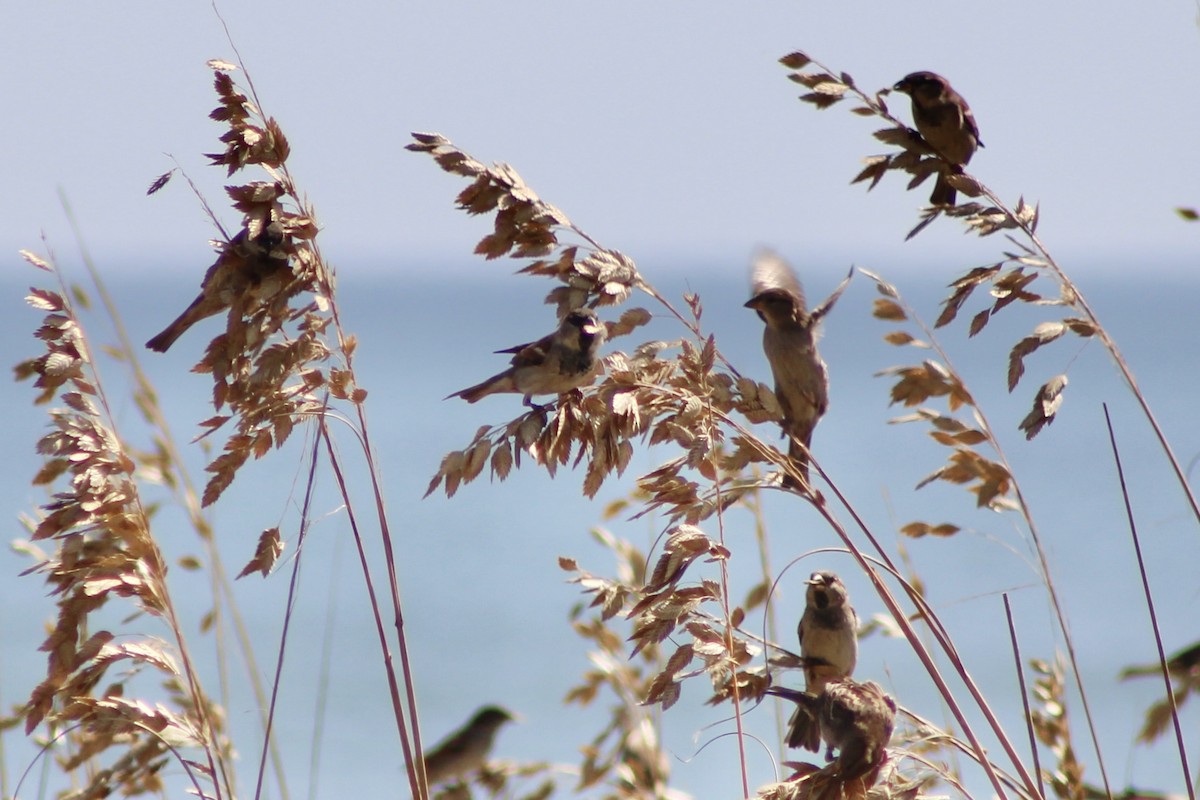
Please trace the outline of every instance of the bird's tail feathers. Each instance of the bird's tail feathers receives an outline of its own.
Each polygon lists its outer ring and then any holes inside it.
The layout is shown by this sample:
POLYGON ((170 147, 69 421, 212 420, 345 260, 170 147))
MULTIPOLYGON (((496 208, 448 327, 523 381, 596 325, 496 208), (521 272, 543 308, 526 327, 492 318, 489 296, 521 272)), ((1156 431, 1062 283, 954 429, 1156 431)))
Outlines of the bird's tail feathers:
POLYGON ((182 334, 184 329, 174 324, 173 324, 146 342, 146 347, 151 350, 162 353, 167 352, 172 345, 182 334))
POLYGON ((819 752, 821 745, 820 725, 815 706, 799 703, 789 722, 787 745, 791 748, 803 748, 812 752, 819 752))
POLYGON ((957 191, 950 185, 945 174, 938 174, 936 181, 930 200, 931 205, 955 205, 957 196, 957 191))
POLYGON ((147 348, 154 351, 164 353, 188 330, 197 322, 219 312, 220 308, 213 308, 211 302, 206 303, 210 298, 202 292, 179 316, 162 331, 146 343, 147 348))
POLYGON ((474 403, 486 396, 497 392, 516 391, 510 375, 506 373, 500 373, 477 384, 451 394, 443 399, 449 399, 455 397, 460 397, 470 403, 474 403))
MULTIPOLYGON (((803 478, 805 484, 810 483, 810 468, 809 459, 806 449, 794 437, 790 437, 788 455, 795 468, 803 478)), ((801 488, 801 484, 785 471, 782 484, 787 488, 801 488)))
POLYGON ((796 709, 789 721, 787 740, 788 747, 793 748, 803 747, 813 752, 819 751, 821 741, 818 711, 818 696, 809 692, 785 687, 772 686, 767 689, 768 694, 796 703, 796 709))

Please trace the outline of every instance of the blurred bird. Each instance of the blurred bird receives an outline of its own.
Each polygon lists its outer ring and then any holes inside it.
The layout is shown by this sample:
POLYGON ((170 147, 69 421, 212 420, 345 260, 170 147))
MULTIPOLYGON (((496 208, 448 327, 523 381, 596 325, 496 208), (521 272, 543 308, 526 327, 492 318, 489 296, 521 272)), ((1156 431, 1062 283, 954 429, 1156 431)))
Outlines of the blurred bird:
MULTIPOLYGON (((970 161, 977 148, 983 146, 974 116, 966 100, 952 88, 946 79, 936 73, 921 71, 910 74, 894 85, 893 90, 911 95, 913 123, 924 140, 934 151, 958 171, 970 161)), ((948 183, 946 172, 938 175, 930 200, 931 205, 954 205, 957 191, 948 183)))
POLYGON ((222 250, 214 264, 209 268, 202 282, 201 292, 183 313, 166 328, 147 342, 146 347, 157 352, 166 352, 179 337, 198 321, 217 314, 242 300, 249 292, 263 287, 268 278, 277 276, 289 266, 289 256, 284 246, 286 237, 283 226, 277 220, 265 226, 255 235, 251 236, 247 227, 222 246, 222 250))
MULTIPOLYGON (((1189 682, 1200 683, 1200 641, 1180 650, 1168 657, 1166 664, 1168 673, 1171 677, 1189 682)), ((1162 666, 1157 661, 1148 664, 1131 666, 1122 670, 1119 677, 1123 680, 1133 677, 1148 675, 1162 675, 1162 666)))
POLYGON ((860 683, 844 677, 827 683, 821 695, 819 715, 821 734, 830 750, 838 749, 834 774, 841 780, 865 778, 868 784, 873 781, 872 773, 886 761, 886 748, 893 732, 896 704, 875 682, 860 683))
POLYGON ((451 734, 426 753, 424 760, 427 781, 430 786, 464 779, 467 775, 483 766, 493 745, 495 737, 500 727, 515 718, 506 710, 496 706, 487 706, 478 710, 468 723, 451 734))
POLYGON ((591 309, 581 308, 570 312, 562 320, 557 331, 535 342, 497 351, 499 353, 513 353, 510 368, 476 385, 454 393, 446 397, 461 397, 471 404, 492 393, 511 392, 524 394, 524 405, 532 407, 531 395, 560 394, 591 383, 594 379, 598 365, 597 352, 606 337, 606 328, 591 309))
POLYGON ((848 592, 838 575, 827 571, 813 572, 807 582, 806 607, 797 629, 806 682, 804 692, 771 688, 770 693, 797 702, 797 708, 790 719, 787 740, 788 747, 801 747, 815 752, 820 749, 821 729, 815 707, 828 683, 852 676, 857 660, 857 614, 849 603, 848 592), (800 693, 808 696, 800 699, 800 693))
MULTIPOLYGON (((755 255, 751 276, 752 297, 744 306, 754 309, 764 323, 763 348, 774 377, 774 390, 783 414, 782 429, 792 440, 789 445, 789 456, 807 481, 810 467, 806 449, 810 446, 814 428, 828 406, 828 371, 817 350, 818 326, 823 316, 832 308, 850 278, 845 279, 831 296, 812 311, 808 312, 802 286, 794 270, 777 254, 764 250, 755 255)), ((785 474, 784 487, 797 488, 795 480, 785 474)))

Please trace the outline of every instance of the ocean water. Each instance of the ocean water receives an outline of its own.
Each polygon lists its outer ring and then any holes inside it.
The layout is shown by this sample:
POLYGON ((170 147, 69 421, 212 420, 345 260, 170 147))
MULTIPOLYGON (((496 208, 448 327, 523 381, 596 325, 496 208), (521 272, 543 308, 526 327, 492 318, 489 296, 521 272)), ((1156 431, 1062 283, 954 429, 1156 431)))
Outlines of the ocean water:
MULTIPOLYGON (((610 696, 584 710, 561 701, 591 663, 567 616, 584 598, 556 564, 563 555, 595 574, 611 574, 613 558, 587 535, 598 524, 650 551, 662 528, 659 519, 601 521, 604 506, 629 492, 633 478, 674 455, 667 448, 639 449, 627 474, 590 501, 580 495, 582 474, 564 468, 554 480, 528 464, 502 484, 481 478, 452 497, 421 497, 443 454, 467 444, 479 425, 503 423, 522 412, 516 396, 490 397, 475 405, 441 398, 502 368, 507 361, 491 351, 540 336, 554 326, 544 280, 506 275, 509 267, 463 262, 441 272, 344 268, 339 275, 341 319, 360 340, 357 361, 396 543, 407 633, 427 743, 456 726, 482 703, 504 703, 524 718, 500 734, 497 757, 578 764, 577 749, 599 731, 610 696)), ((1100 344, 1070 335, 1028 357, 1025 381, 1010 395, 1005 386, 1008 350, 1040 321, 1062 316, 1056 308, 1010 308, 972 340, 965 326, 983 300, 977 298, 939 338, 1001 438, 1043 537, 1069 618, 1113 788, 1181 789, 1178 761, 1169 747, 1135 745, 1142 712, 1163 690, 1155 679, 1118 683, 1121 666, 1153 660, 1155 653, 1101 407, 1111 409, 1167 652, 1198 640, 1200 533, 1140 412, 1100 344), (1040 382, 1060 371, 1071 378, 1059 419, 1030 443, 1016 430, 1040 382)), ((831 373, 831 409, 817 431, 813 448, 827 472, 893 556, 902 547, 968 666, 1019 747, 1027 747, 1001 594, 1012 600, 1024 657, 1051 658, 1061 643, 1037 580, 1027 534, 1016 515, 976 511, 967 492, 941 484, 913 490, 947 455, 920 426, 888 423, 906 411, 888 405, 888 381, 875 373, 927 356, 880 340, 893 327, 870 317, 874 287, 859 275, 828 318, 821 347, 831 373), (899 540, 898 526, 915 519, 959 524, 964 531, 948 539, 899 540)), ((316 493, 286 659, 277 732, 292 797, 407 796, 404 768, 358 562, 330 475, 323 473, 316 493), (329 659, 328 709, 314 767, 312 731, 325 651, 329 659)), ((1149 277, 1112 268, 1074 277, 1127 358, 1181 461, 1187 464, 1200 452, 1196 410, 1200 341, 1188 330, 1199 284, 1180 270, 1149 277)), ((281 526, 289 547, 275 574, 238 580, 236 590, 268 681, 280 637, 311 438, 300 429, 285 449, 249 466, 210 515, 228 570, 239 571, 264 527, 281 526)), ((840 571, 863 619, 884 610, 846 554, 823 551, 840 543, 810 506, 779 493, 765 494, 773 574, 784 574, 773 601, 786 647, 803 603, 802 578, 818 567, 840 571)), ((708 681, 697 676, 663 720, 676 788, 700 798, 742 796, 729 706, 707 707, 708 681)), ((0 582, 0 701, 20 703, 44 671, 44 654, 36 652, 54 604, 37 576, 15 577, 29 562, 6 552, 0 582)), ((702 296, 705 324, 726 356, 744 373, 769 382, 757 318, 745 308, 745 274, 702 267, 667 271, 656 286, 682 310, 685 290, 702 296)), ((207 378, 187 371, 218 324, 212 320, 187 334, 167 357, 147 352, 142 359, 182 443, 211 412, 207 378)), ((27 385, 4 389, 4 499, 13 516, 45 500, 28 482, 38 465, 32 448, 46 425, 27 385)), ((874 635, 862 641, 858 677, 880 681, 904 705, 935 721, 947 716, 904 641, 874 635)), ((147 339, 192 299, 198 275, 116 278, 109 285, 135 341, 147 339)), ((241 795, 250 796, 259 747, 258 710, 234 659, 225 705, 239 747, 241 795)), ((36 353, 37 312, 19 307, 26 286, 41 273, 6 274, 0 332, 11 363, 36 353)), ((206 574, 176 568, 170 574, 211 692, 219 692, 212 638, 195 632, 208 607, 206 574)), ((725 519, 735 597, 750 587, 760 571, 750 515, 735 509, 725 519)), ((748 745, 751 789, 774 780, 776 709, 766 704, 747 713, 747 729, 764 742, 748 745)), ((885 275, 930 322, 951 278, 901 267, 885 275)), ((135 408, 122 390, 127 367, 108 362, 102 375, 122 437, 145 446, 135 408)), ((169 503, 155 517, 157 535, 172 559, 202 551, 169 503)), ((350 468, 360 518, 371 516, 360 452, 349 429, 339 432, 339 450, 350 468)), ((683 331, 645 296, 631 300, 656 314, 652 326, 605 348, 628 350, 644 338, 678 338, 683 331)), ((4 733, 10 785, 35 757, 17 731, 4 733)), ((1077 702, 1070 700, 1076 749, 1094 783, 1100 779, 1077 702)), ((823 297, 843 277, 837 269, 805 273, 811 303, 823 297)), ((126 622, 113 610, 118 630, 166 635, 153 619, 126 622)), ((203 448, 187 447, 195 476, 202 480, 203 448)), ((101 321, 88 325, 95 345, 112 340, 101 321)), ((1196 709, 1184 707, 1185 731, 1196 731, 1196 709)), ((381 581, 379 547, 371 543, 369 556, 381 581)), ((986 794, 977 772, 967 784, 986 794)), ((149 487, 146 500, 168 499, 149 487)))

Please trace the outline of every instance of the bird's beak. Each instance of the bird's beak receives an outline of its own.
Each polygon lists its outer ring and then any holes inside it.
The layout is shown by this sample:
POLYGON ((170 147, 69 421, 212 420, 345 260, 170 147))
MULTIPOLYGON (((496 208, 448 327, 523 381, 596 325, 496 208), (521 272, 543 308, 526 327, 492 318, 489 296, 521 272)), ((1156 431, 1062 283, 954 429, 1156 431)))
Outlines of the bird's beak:
POLYGON ((895 84, 892 88, 895 91, 904 92, 906 93, 908 89, 908 85, 903 79, 895 84))
POLYGON ((604 324, 598 321, 596 322, 590 322, 584 325, 581 330, 590 335, 595 335, 604 330, 604 324))
POLYGON ((760 297, 757 296, 744 303, 744 307, 750 308, 755 310, 759 310, 761 306, 761 302, 760 297))

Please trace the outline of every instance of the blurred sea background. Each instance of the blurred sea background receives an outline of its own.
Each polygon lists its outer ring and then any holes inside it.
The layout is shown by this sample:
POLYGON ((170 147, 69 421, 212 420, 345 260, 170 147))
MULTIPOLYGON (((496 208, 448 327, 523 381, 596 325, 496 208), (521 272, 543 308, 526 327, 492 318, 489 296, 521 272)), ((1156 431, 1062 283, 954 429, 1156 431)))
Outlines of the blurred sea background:
MULTIPOLYGON (((557 566, 558 555, 574 558, 590 573, 611 574, 614 559, 587 532, 600 524, 652 554, 662 520, 602 519, 605 506, 629 492, 633 478, 671 456, 666 450, 640 448, 623 480, 607 483, 594 501, 581 497, 582 473, 564 468, 554 480, 528 463, 502 484, 482 477, 448 500, 441 491, 421 499, 442 455, 467 444, 479 425, 503 423, 522 412, 517 396, 496 396, 474 405, 441 398, 504 367, 506 357, 491 352, 551 330, 554 311, 541 303, 550 281, 509 274, 515 263, 466 260, 341 266, 338 273, 342 321, 360 340, 357 362, 397 547, 404 608, 425 738, 430 744, 484 703, 502 703, 524 716, 500 735, 496 757, 578 764, 577 748, 600 727, 607 696, 587 710, 561 702, 589 664, 586 648, 567 622, 572 606, 589 601, 557 566)), ((1001 437, 1040 527, 1067 610, 1113 785, 1180 789, 1179 762, 1170 744, 1135 745, 1143 711, 1163 692, 1157 679, 1117 682, 1122 666, 1154 660, 1154 647, 1100 405, 1110 407, 1168 652, 1197 640, 1200 536, 1147 425, 1102 348, 1070 335, 1028 358, 1026 378, 1011 396, 1005 389, 1007 350, 1039 321, 1062 316, 1058 308, 1009 308, 971 341, 965 325, 985 300, 976 297, 953 325, 936 334, 1001 437), (1071 379, 1059 418, 1031 443, 1016 429, 1041 381, 1064 370, 1071 379)), ((816 432, 814 451, 828 473, 893 553, 902 546, 973 674, 1017 743, 1026 741, 1001 593, 1012 598, 1024 658, 1051 658, 1061 645, 1035 574, 1033 555, 1016 515, 977 512, 968 493, 945 485, 912 488, 948 455, 917 425, 888 424, 907 410, 889 405, 883 369, 924 357, 880 340, 893 327, 869 315, 876 288, 860 273, 827 319, 821 347, 832 377, 831 408, 816 432), (964 530, 952 538, 898 541, 897 527, 913 520, 959 523, 964 530)), ((285 666, 277 732, 293 796, 407 796, 376 637, 346 520, 327 473, 320 476, 285 666), (316 745, 313 727, 326 656, 329 707, 316 745)), ((1198 286, 1189 262, 1159 264, 1152 272, 1116 259, 1083 266, 1073 276, 1128 360, 1181 461, 1190 464, 1200 451, 1195 414, 1200 343, 1190 329, 1198 286)), ((293 561, 310 431, 298 429, 285 449, 247 467, 210 515, 228 570, 239 571, 264 527, 281 525, 289 547, 273 575, 239 580, 235 588, 269 683, 293 561)), ((783 645, 795 649, 794 626, 803 605, 802 579, 819 567, 841 572, 864 621, 883 609, 846 554, 824 551, 840 545, 809 505, 778 492, 764 494, 774 575, 784 574, 774 598, 783 645)), ((769 383, 758 318, 746 308, 746 262, 714 263, 653 257, 638 261, 644 276, 680 308, 684 291, 701 296, 704 327, 741 372, 769 383)), ((676 787, 699 798, 742 796, 729 706, 706 707, 706 679, 687 681, 681 702, 663 718, 676 787)), ((55 602, 37 576, 16 577, 31 562, 8 550, 0 559, 0 700, 8 707, 25 699, 46 666, 38 647, 55 602)), ((212 319, 191 330, 166 357, 146 352, 141 357, 181 442, 211 413, 209 378, 187 371, 220 323, 212 319)), ((107 283, 135 343, 150 337, 192 299, 200 269, 165 274, 141 270, 113 275, 107 283)), ((5 385, 3 508, 29 511, 47 498, 28 482, 38 466, 32 449, 48 426, 27 385, 5 385)), ((946 719, 928 679, 902 641, 875 634, 863 640, 857 677, 880 681, 904 705, 933 720, 946 719)), ((0 336, 11 363, 37 353, 39 313, 20 305, 28 286, 47 277, 30 267, 5 271, 0 336)), ((900 262, 861 264, 894 284, 928 323, 954 275, 900 262)), ((239 754, 243 794, 258 759, 258 709, 237 678, 225 699, 239 754)), ((197 600, 184 608, 202 668, 216 669, 211 637, 195 632, 209 606, 205 574, 175 567, 170 580, 178 597, 197 600)), ((750 514, 734 509, 725 519, 736 597, 742 597, 759 573, 750 514)), ((748 747, 752 787, 772 781, 778 713, 768 702, 746 715, 748 730, 764 742, 748 747)), ((124 391, 128 366, 109 361, 101 375, 121 436, 144 447, 138 414, 124 391)), ((155 531, 172 560, 202 552, 177 509, 167 503, 155 517, 155 531)), ((818 264, 784 251, 801 272, 812 304, 834 289, 849 264, 818 264)), ((604 348, 628 350, 643 339, 678 339, 683 330, 646 296, 633 299, 656 314, 653 324, 604 348)), ((10 782, 36 753, 16 730, 3 734, 10 782)), ((354 465, 360 504, 368 499, 356 438, 335 426, 343 459, 354 465)), ((113 341, 102 317, 85 321, 94 348, 113 341)), ((1073 705, 1077 753, 1093 761, 1079 708, 1073 705)), ((186 447, 197 481, 205 460, 200 444, 186 447)), ((154 619, 121 626, 165 636, 154 619)), ((1194 732, 1195 709, 1184 708, 1185 731, 1194 732)), ((151 486, 146 501, 167 499, 151 486)))

